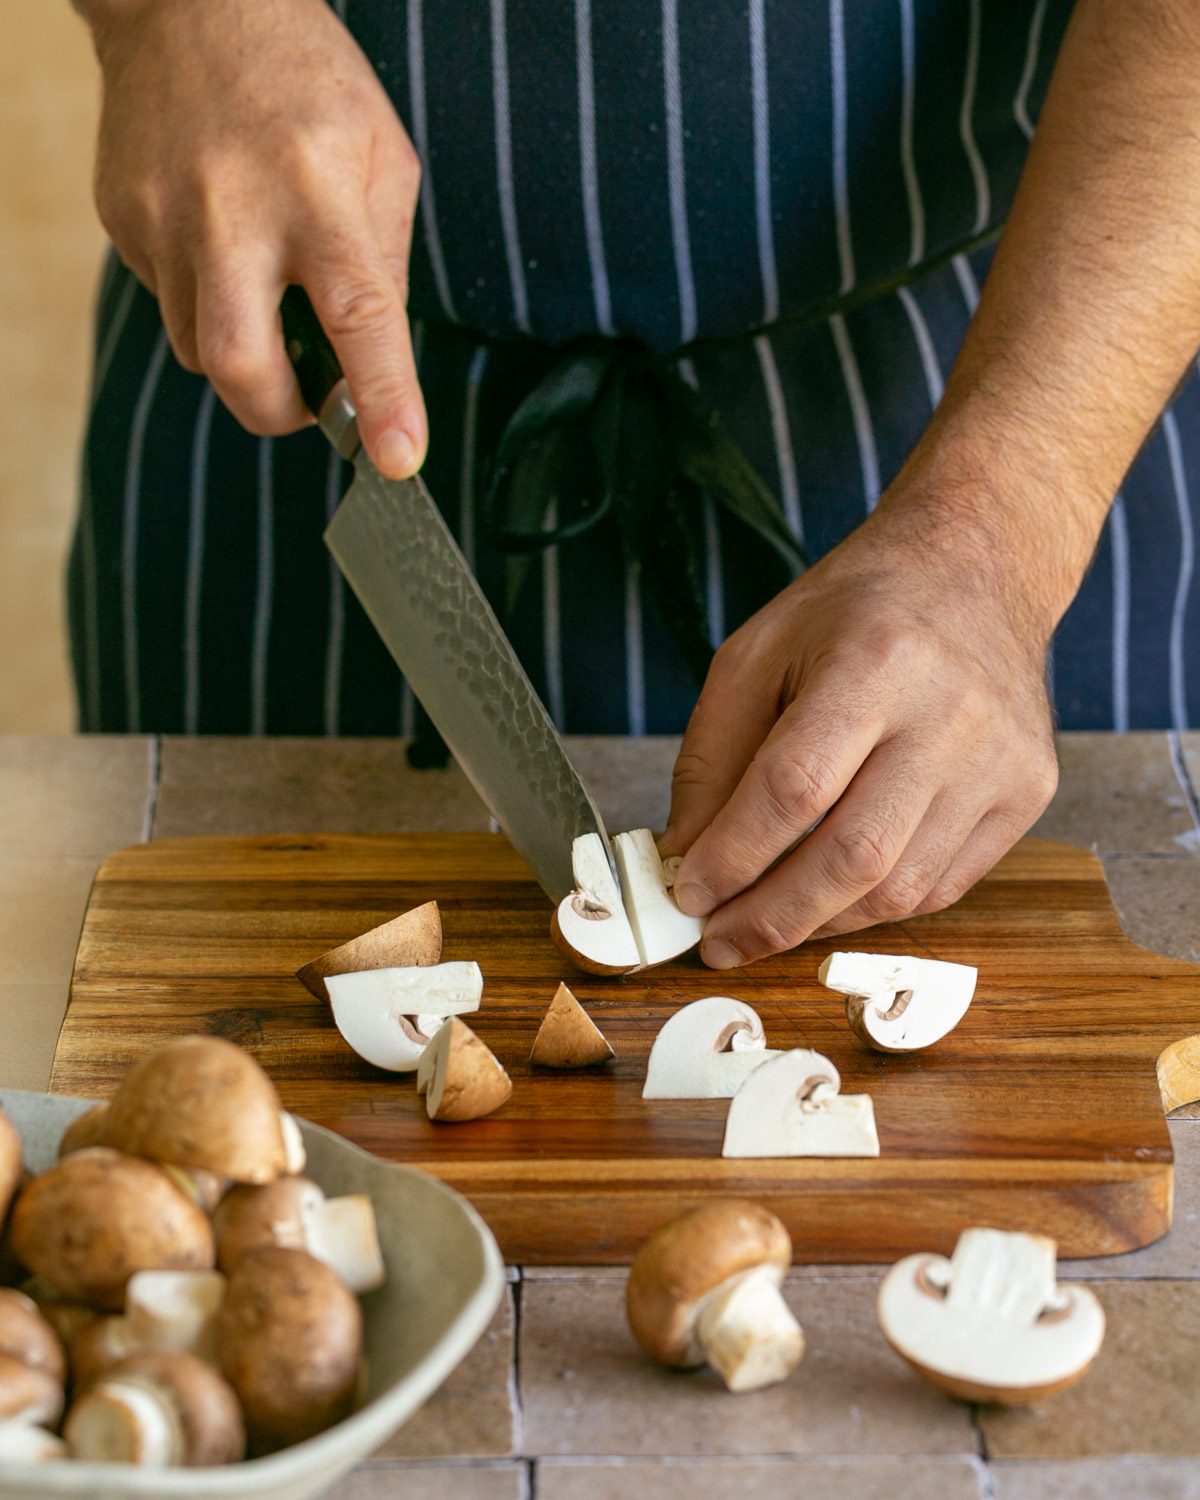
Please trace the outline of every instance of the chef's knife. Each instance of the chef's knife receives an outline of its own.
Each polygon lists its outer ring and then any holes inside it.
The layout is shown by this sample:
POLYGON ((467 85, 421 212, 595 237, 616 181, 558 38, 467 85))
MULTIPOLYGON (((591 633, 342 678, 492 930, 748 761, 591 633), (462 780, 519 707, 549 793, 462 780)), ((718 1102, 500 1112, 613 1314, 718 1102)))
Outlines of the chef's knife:
POLYGON ((555 903, 572 890, 571 840, 582 833, 599 832, 612 861, 604 825, 554 726, 465 559, 421 480, 388 481, 378 473, 361 445, 347 383, 306 294, 294 285, 285 292, 281 309, 287 351, 306 402, 337 451, 353 464, 357 475, 325 531, 326 543, 405 677, 473 785, 555 903))

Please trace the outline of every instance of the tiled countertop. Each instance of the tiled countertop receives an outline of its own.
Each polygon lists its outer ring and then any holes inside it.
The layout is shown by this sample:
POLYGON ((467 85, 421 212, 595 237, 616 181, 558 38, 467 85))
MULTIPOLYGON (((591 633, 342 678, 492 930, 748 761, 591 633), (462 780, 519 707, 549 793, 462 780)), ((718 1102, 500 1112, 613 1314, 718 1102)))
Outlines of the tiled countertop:
MULTIPOLYGON (((751 1396, 731 1398, 708 1373, 680 1376, 646 1365, 631 1344, 622 1313, 623 1272, 517 1268, 489 1335, 419 1414, 334 1492, 337 1500, 417 1496, 424 1500, 661 1500, 791 1496, 807 1492, 865 1500, 1200 1500, 1200 1107, 1171 1122, 1177 1162, 1175 1228, 1162 1242, 1134 1255, 1066 1266, 1063 1273, 1097 1282, 1110 1324, 1104 1352, 1084 1383, 1040 1407, 1006 1413, 962 1407, 931 1392, 890 1353, 876 1328, 872 1300, 879 1273, 863 1267, 795 1267, 786 1292, 806 1332, 808 1353, 788 1383, 751 1396)), ((45 1088, 92 872, 113 848, 149 838, 200 833, 487 828, 488 815, 457 772, 413 774, 396 742, 0 737, 0 952, 0 1011, 6 1022, 0 1085, 45 1088)), ((1129 937, 1162 953, 1200 961, 1200 735, 1063 736, 1061 791, 1035 831, 1096 849, 1103 860, 1115 904, 1129 937)), ((576 740, 572 748, 611 826, 662 826, 674 741, 576 740)))

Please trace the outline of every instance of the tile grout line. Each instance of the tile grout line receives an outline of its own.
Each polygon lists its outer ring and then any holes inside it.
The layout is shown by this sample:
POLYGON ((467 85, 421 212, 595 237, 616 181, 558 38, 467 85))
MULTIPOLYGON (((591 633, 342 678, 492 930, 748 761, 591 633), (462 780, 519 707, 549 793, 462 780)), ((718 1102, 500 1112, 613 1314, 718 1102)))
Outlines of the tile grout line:
POLYGON ((1184 794, 1185 800, 1197 834, 1200 835, 1200 798, 1192 781, 1183 752, 1179 730, 1169 730, 1167 734, 1168 747, 1173 768, 1178 782, 1184 794))
POLYGON ((148 751, 148 760, 149 780, 140 841, 147 842, 152 838, 154 821, 156 813, 161 775, 161 735, 152 735, 149 740, 148 751))
MULTIPOLYGON (((513 1307, 513 1327, 512 1356, 508 1379, 508 1389, 513 1431, 513 1454, 519 1458, 524 1458, 524 1425, 520 1381, 521 1358, 520 1345, 522 1322, 522 1299, 524 1280, 520 1266, 515 1266, 516 1278, 511 1284, 511 1292, 513 1307)), ((531 1468, 530 1473, 530 1495, 534 1494, 536 1489, 531 1468)))

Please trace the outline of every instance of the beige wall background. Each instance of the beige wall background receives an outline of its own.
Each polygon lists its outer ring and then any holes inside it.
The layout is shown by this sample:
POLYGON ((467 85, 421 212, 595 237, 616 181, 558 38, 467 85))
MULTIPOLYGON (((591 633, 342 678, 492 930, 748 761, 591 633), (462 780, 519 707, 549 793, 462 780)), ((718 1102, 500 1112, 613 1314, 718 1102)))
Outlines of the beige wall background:
POLYGON ((0 379, 0 731, 69 731, 74 719, 63 624, 62 576, 75 502, 78 445, 86 386, 92 304, 104 241, 91 201, 93 140, 100 88, 86 29, 65 0, 0 0, 0 379))

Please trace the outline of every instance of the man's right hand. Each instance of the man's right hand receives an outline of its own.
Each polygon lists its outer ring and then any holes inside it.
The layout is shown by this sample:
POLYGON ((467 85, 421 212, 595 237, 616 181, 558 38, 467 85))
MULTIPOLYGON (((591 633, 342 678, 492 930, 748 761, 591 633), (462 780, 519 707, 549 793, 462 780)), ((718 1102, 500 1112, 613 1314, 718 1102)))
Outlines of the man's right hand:
POLYGON ((416 154, 366 56, 322 0, 75 0, 93 30, 105 84, 95 180, 98 212, 121 257, 157 297, 174 354, 187 369, 207 376, 233 414, 253 433, 279 436, 310 422, 283 346, 278 309, 283 291, 292 282, 306 288, 349 380, 366 448, 379 469, 393 478, 413 474, 423 459, 428 434, 405 311, 409 247, 420 176, 416 154))

